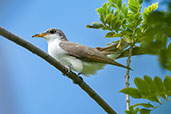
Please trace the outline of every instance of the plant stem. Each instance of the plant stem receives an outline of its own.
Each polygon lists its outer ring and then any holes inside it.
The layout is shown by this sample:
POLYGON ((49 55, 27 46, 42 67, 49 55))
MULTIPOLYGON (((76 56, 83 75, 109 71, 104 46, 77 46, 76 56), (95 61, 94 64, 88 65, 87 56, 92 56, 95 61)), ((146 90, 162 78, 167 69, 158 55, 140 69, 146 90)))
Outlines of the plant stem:
MULTIPOLYGON (((130 68, 131 57, 132 55, 133 45, 131 45, 129 49, 128 57, 127 62, 127 67, 130 68)), ((129 87, 130 84, 129 81, 130 76, 129 75, 130 70, 128 69, 127 69, 125 77, 125 82, 126 88, 129 87)), ((130 99, 128 94, 126 94, 126 109, 129 110, 130 103, 130 99)))
POLYGON ((157 108, 168 101, 171 100, 171 98, 167 99, 165 101, 158 105, 154 107, 153 106, 153 110, 157 108))

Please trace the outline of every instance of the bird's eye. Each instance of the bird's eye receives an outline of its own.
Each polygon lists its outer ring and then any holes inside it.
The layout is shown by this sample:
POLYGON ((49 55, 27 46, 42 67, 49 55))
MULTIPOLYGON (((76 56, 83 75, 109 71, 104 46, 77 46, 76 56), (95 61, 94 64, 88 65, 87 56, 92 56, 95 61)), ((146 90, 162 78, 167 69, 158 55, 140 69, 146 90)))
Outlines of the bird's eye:
POLYGON ((56 30, 52 29, 48 31, 50 32, 49 33, 53 34, 54 32, 55 34, 56 30))

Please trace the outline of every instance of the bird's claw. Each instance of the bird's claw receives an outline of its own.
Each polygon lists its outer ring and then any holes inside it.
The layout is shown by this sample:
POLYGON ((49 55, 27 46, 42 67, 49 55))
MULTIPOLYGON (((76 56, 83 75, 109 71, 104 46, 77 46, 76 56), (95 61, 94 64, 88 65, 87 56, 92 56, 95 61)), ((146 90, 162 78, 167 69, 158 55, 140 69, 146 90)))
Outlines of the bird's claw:
POLYGON ((67 66, 67 72, 62 74, 65 76, 71 72, 71 64, 70 64, 68 65, 67 66))
POLYGON ((79 77, 83 82, 83 79, 80 75, 79 77))
POLYGON ((80 76, 82 73, 83 72, 80 72, 76 75, 80 76))

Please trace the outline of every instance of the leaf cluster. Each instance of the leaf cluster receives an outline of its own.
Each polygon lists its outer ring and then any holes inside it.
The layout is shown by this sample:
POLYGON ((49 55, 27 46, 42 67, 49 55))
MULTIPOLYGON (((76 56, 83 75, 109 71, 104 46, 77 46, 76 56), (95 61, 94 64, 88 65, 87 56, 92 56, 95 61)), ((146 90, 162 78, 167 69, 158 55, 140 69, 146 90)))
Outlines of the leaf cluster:
POLYGON ((99 29, 107 30, 109 31, 105 36, 106 38, 121 37, 122 37, 129 43, 136 40, 138 36, 137 32, 141 30, 140 29, 139 27, 143 19, 142 20, 141 13, 141 5, 143 1, 144 0, 128 0, 128 5, 127 7, 125 1, 122 5, 122 0, 108 0, 108 2, 104 3, 103 6, 95 10, 99 13, 101 23, 95 22, 91 24, 93 25, 87 25, 88 28, 92 28, 99 29))
MULTIPOLYGON (((118 37, 121 39, 112 43, 117 43, 121 45, 116 46, 122 50, 117 51, 118 56, 115 58, 127 57, 129 53, 128 45, 133 47, 132 55, 137 55, 148 54, 157 55, 162 66, 164 68, 171 71, 171 44, 169 41, 169 37, 171 37, 171 22, 170 24, 171 17, 171 13, 167 12, 157 11, 158 3, 154 3, 146 8, 141 13, 141 8, 143 0, 128 0, 128 5, 124 2, 123 4, 121 0, 109 0, 105 3, 101 7, 96 10, 100 18, 100 22, 94 22, 90 25, 87 25, 87 28, 100 29, 108 31, 105 36, 107 38, 114 38, 118 37), (122 49, 122 44, 117 42, 126 42, 128 46, 122 49)), ((165 102, 161 102, 161 98, 168 102, 168 97, 171 96, 171 77, 165 76, 164 82, 157 76, 153 79, 145 75, 143 79, 139 78, 135 78, 134 82, 137 88, 128 87, 120 91, 129 95, 134 98, 139 99, 146 99, 151 102, 155 102, 160 105, 165 102)), ((140 111, 140 114, 150 114, 151 110, 157 108, 150 103, 138 103, 129 107, 129 111, 124 111, 128 114, 136 114, 140 111), (143 106, 144 108, 139 109, 143 106)), ((110 44, 111 47, 114 44, 110 44)))
MULTIPOLYGON (((105 36, 107 38, 113 38, 118 37, 122 38, 126 42, 134 47, 133 51, 133 55, 150 54, 156 55, 159 56, 159 60, 163 68, 168 69, 166 70, 171 70, 171 56, 170 58, 171 53, 170 49, 171 45, 168 40, 168 39, 171 35, 171 24, 170 22, 171 18, 171 14, 170 12, 166 12, 156 11, 158 7, 158 3, 154 3, 146 8, 144 10, 142 14, 141 11, 141 7, 143 0, 128 0, 128 4, 126 7, 126 2, 122 3, 122 0, 108 0, 108 2, 104 3, 103 6, 95 10, 98 12, 100 18, 100 22, 93 22, 92 25, 87 25, 88 28, 100 29, 108 31, 105 36)), ((124 51, 126 52, 121 52, 121 56, 127 56, 127 50, 124 51)))
POLYGON ((144 27, 144 31, 146 31, 140 37, 141 42, 141 46, 140 47, 144 50, 148 51, 148 53, 154 53, 154 54, 159 56, 159 60, 163 68, 164 68, 171 71, 171 43, 169 41, 169 37, 171 37, 171 22, 170 24, 171 16, 171 12, 167 13, 159 11, 157 11, 150 14, 149 15, 146 21, 142 26, 144 27))
MULTIPOLYGON (((136 88, 131 87, 125 88, 119 91, 125 94, 127 94, 134 98, 139 99, 148 99, 149 101, 158 103, 160 105, 169 100, 168 97, 171 96, 171 77, 166 75, 164 81, 160 80, 162 79, 156 76, 153 80, 151 77, 145 75, 143 79, 139 78, 138 77, 134 79, 134 82, 136 86, 136 88), (161 98, 162 98, 166 100, 163 102, 161 102, 161 98)), ((156 107, 152 105, 152 104, 148 102, 149 103, 138 103, 134 105, 130 106, 130 110, 125 112, 128 114, 137 114, 139 110, 140 112, 140 114, 149 114, 151 110, 156 108, 156 107), (138 106, 140 106, 145 107, 141 109, 137 108, 133 108, 138 106)))

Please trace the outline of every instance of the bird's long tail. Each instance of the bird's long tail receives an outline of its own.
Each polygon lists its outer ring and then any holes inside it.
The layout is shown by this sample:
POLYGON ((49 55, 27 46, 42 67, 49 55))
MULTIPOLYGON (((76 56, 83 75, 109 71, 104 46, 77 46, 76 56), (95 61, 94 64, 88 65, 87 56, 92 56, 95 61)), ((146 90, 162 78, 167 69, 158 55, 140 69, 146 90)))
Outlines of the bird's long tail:
POLYGON ((110 64, 114 65, 125 68, 130 70, 134 70, 129 67, 123 65, 115 61, 114 61, 110 64))
MULTIPOLYGON (((118 42, 108 46, 104 47, 97 47, 96 49, 104 53, 104 55, 105 53, 107 57, 113 60, 114 59, 118 57, 119 55, 120 57, 121 52, 129 46, 129 44, 123 40, 120 41, 122 42, 118 42)), ((112 62, 108 64, 110 64, 125 68, 130 70, 134 70, 130 68, 119 63, 115 61, 112 62)))

